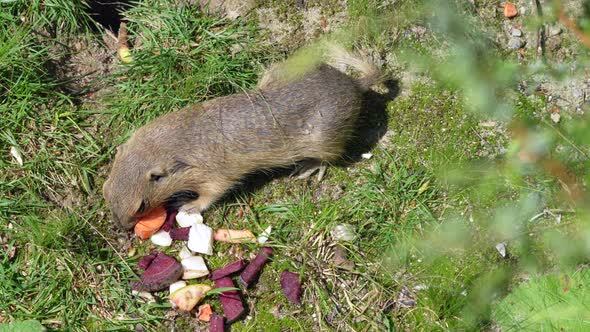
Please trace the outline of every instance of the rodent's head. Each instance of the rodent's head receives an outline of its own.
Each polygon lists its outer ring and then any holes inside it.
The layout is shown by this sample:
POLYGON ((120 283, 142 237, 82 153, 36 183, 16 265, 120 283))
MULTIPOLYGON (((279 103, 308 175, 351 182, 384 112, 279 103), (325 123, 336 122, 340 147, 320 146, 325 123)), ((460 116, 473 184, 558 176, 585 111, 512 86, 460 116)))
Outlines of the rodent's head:
POLYGON ((142 148, 134 148, 133 142, 128 142, 118 148, 110 174, 103 186, 103 195, 111 210, 114 222, 126 229, 131 229, 135 224, 138 218, 155 208, 164 204, 180 195, 189 196, 193 199, 197 198, 196 192, 183 189, 182 173, 190 166, 165 153, 156 153, 141 144, 142 148))

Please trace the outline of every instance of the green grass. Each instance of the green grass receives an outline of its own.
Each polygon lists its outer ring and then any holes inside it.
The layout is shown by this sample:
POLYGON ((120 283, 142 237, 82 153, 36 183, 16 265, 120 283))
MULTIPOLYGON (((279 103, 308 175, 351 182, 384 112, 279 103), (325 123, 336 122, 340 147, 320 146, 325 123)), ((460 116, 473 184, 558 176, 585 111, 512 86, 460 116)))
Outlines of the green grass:
POLYGON ((2 10, 2 16, 7 18, 18 19, 33 29, 32 33, 53 37, 66 36, 76 33, 83 32, 88 32, 89 28, 95 25, 87 12, 89 6, 86 0, 34 0, 30 1, 24 0, 10 0, 3 2, 0 6, 2 10))
POLYGON ((535 277, 519 286, 501 301, 494 311, 495 320, 503 331, 529 331, 550 330, 587 331, 589 324, 588 309, 590 298, 587 287, 589 275, 587 269, 573 273, 535 277))
MULTIPOLYGON (((205 214, 206 222, 214 227, 247 228, 258 234, 271 224, 273 232, 269 242, 277 252, 256 286, 244 292, 250 311, 247 318, 235 323, 232 330, 361 330, 482 330, 498 325, 504 328, 545 327, 581 328, 582 321, 563 322, 541 314, 558 310, 565 317, 586 306, 584 287, 574 287, 585 282, 587 249, 586 212, 564 194, 564 184, 546 173, 541 163, 527 164, 519 159, 519 151, 541 147, 545 157, 560 161, 581 178, 588 178, 588 122, 581 116, 554 125, 547 118, 548 99, 515 92, 511 80, 519 71, 506 54, 492 48, 474 62, 486 40, 469 43, 502 27, 496 17, 478 17, 466 6, 454 7, 467 18, 446 23, 471 22, 469 33, 461 34, 460 25, 431 25, 422 5, 403 0, 380 8, 375 1, 356 0, 343 9, 336 1, 320 5, 325 16, 345 9, 351 21, 345 41, 386 62, 384 67, 398 79, 420 73, 401 83, 402 93, 387 104, 387 135, 372 149, 373 157, 348 166, 331 167, 323 183, 277 178, 256 191, 218 204, 205 214), (350 271, 335 266, 331 259, 336 245, 329 232, 340 223, 353 225, 356 237, 342 244, 355 267, 350 271), (304 306, 297 308, 280 295, 279 275, 285 268, 302 274, 304 306), (512 115, 527 128, 528 137, 509 137, 505 122, 497 120, 497 127, 485 123, 499 114, 476 113, 485 109, 512 115), (545 273, 564 272, 572 286, 565 294, 559 291, 561 280, 545 273), (410 31, 415 24, 435 29, 418 38, 410 31), (502 259, 493 246, 506 240, 508 256, 502 259), (530 223, 530 218, 547 208, 555 212, 530 223), (416 303, 407 307, 399 306, 400 293, 416 303), (362 17, 388 18, 389 26, 378 20, 369 24, 362 17), (532 282, 518 286, 529 275, 532 282), (507 104, 514 113, 504 113, 507 104)), ((297 31, 282 44, 272 44, 254 22, 255 14, 233 22, 204 14, 192 6, 174 7, 169 1, 145 1, 126 13, 133 63, 116 63, 115 68, 89 85, 107 87, 94 95, 72 95, 50 70, 51 64, 69 55, 53 52, 52 44, 76 39, 101 41, 100 32, 92 34, 83 1, 10 1, 0 4, 0 228, 0 330, 15 328, 2 323, 33 324, 35 320, 52 330, 134 330, 206 329, 208 325, 172 310, 161 291, 153 304, 131 294, 128 283, 136 277, 135 263, 154 248, 113 227, 100 192, 116 147, 136 128, 158 116, 189 104, 253 88, 263 68, 302 41, 297 31), (19 166, 8 152, 13 147, 21 153, 25 164, 19 166)), ((206 259, 210 268, 219 267, 239 256, 249 257, 258 247, 215 244, 216 254, 206 259)), ((279 20, 305 19, 295 1, 278 6, 279 20)), ((206 300, 217 312, 222 310, 214 296, 206 300)), ((480 8, 495 10, 495 1, 484 1, 480 8)), ((164 250, 175 255, 179 245, 164 250)), ((101 42, 86 46, 106 48, 101 42)))

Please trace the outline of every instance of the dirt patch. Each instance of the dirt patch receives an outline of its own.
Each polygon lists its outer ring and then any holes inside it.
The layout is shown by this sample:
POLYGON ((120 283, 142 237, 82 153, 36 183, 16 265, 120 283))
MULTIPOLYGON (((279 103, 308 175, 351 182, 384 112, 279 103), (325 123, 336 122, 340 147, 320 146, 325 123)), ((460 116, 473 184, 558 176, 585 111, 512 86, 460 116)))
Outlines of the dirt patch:
POLYGON ((348 18, 348 14, 346 10, 346 4, 343 0, 335 3, 325 3, 307 4, 303 0, 296 5, 289 5, 280 3, 276 4, 263 4, 254 10, 254 15, 257 17, 259 26, 267 31, 266 40, 271 43, 280 45, 288 50, 293 50, 314 39, 326 33, 336 30, 347 22, 348 18))
POLYGON ((108 34, 104 34, 93 38, 78 37, 66 38, 53 44, 51 51, 53 60, 48 64, 49 72, 53 74, 58 81, 62 83, 62 88, 69 93, 76 95, 80 95, 93 90, 95 91, 104 86, 104 82, 100 82, 100 79, 107 76, 115 67, 117 61, 116 56, 116 39, 108 34))

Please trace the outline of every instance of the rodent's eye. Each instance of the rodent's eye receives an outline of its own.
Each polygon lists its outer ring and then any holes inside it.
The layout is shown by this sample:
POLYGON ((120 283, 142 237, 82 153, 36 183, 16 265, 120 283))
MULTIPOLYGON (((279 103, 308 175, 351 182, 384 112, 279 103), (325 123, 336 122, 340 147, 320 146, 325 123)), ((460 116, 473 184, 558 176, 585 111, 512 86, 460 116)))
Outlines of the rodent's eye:
POLYGON ((148 206, 148 204, 146 200, 142 200, 142 201, 137 211, 137 214, 141 214, 141 213, 145 212, 148 206))
POLYGON ((165 176, 162 174, 158 174, 152 173, 154 174, 150 174, 150 181, 157 182, 165 176))

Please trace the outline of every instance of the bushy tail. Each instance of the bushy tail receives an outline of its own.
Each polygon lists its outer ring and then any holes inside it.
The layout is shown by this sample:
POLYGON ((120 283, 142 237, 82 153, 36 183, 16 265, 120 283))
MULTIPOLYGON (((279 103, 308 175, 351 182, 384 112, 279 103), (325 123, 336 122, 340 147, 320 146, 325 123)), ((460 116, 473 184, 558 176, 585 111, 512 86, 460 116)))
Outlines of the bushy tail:
POLYGON ((364 92, 372 86, 384 80, 386 78, 379 69, 372 63, 369 60, 357 55, 351 53, 339 45, 331 43, 327 45, 326 60, 327 63, 340 69, 343 66, 349 67, 363 75, 357 79, 358 84, 364 92))
POLYGON ((323 44, 319 43, 314 46, 302 49, 282 63, 278 63, 273 65, 265 72, 258 85, 261 88, 285 84, 304 75, 306 73, 316 68, 322 63, 326 63, 338 69, 345 67, 349 67, 356 71, 360 72, 361 77, 356 80, 360 88, 364 91, 368 90, 371 86, 380 82, 385 78, 377 67, 368 60, 351 53, 339 45, 332 43, 323 44))

